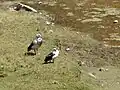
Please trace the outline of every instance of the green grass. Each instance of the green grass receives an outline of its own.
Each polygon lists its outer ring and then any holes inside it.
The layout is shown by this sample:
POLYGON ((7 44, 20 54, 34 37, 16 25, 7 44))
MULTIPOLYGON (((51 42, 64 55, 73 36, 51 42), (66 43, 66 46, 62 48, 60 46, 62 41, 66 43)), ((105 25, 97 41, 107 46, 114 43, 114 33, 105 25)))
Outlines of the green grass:
MULTIPOLYGON (((43 14, 28 12, 24 11, 14 12, 7 10, 3 5, 1 10, 0 8, 0 63, 0 74, 3 74, 7 75, 4 77, 0 77, 0 90, 103 90, 100 86, 99 82, 96 80, 88 76, 88 72, 90 72, 79 66, 78 61, 88 61, 88 65, 92 60, 93 62, 91 66, 91 67, 95 65, 96 67, 105 63, 103 59, 98 59, 100 58, 96 55, 90 56, 90 54, 86 51, 89 51, 98 45, 99 43, 88 35, 84 33, 81 33, 77 34, 76 31, 73 31, 72 28, 64 27, 55 24, 55 26, 47 25, 45 23, 46 19, 45 14, 46 16, 47 12, 43 12, 43 14), (44 41, 42 45, 39 49, 39 53, 37 55, 33 56, 26 56, 24 55, 27 49, 27 47, 31 42, 34 36, 39 32, 42 34, 44 41), (56 46, 61 47, 60 51, 60 55, 55 59, 55 63, 53 64, 47 64, 45 65, 43 64, 45 56, 51 51, 53 47, 58 47, 56 46), (68 47, 70 47, 71 51, 67 52, 64 49, 68 47), (49 30, 53 30, 53 33, 50 33, 49 30), (81 59, 82 56, 85 57, 84 59, 81 59), (88 58, 87 60, 86 58, 87 56, 88 58), (36 30, 39 29, 39 31, 36 30), (103 60, 102 62, 100 61, 103 60)), ((86 65, 85 68, 87 67, 86 65)))
MULTIPOLYGON (((3 78, 0 78, 0 90, 90 90, 91 86, 89 88, 89 84, 86 84, 82 81, 81 83, 80 73, 78 70, 77 64, 71 54, 66 55, 64 50, 65 48, 64 44, 69 45, 66 43, 70 43, 70 37, 73 41, 77 35, 76 33, 72 31, 68 31, 71 29, 58 26, 48 26, 45 24, 45 20, 40 17, 45 17, 34 13, 22 11, 18 12, 12 12, 8 10, 6 10, 0 9, 0 43, 1 41, 0 48, 0 57, 1 57, 0 61, 1 69, 1 73, 5 73, 7 76, 3 78), (44 40, 45 40, 42 46, 41 46, 39 50, 39 54, 35 56, 26 56, 23 54, 27 51, 27 46, 30 44, 32 39, 35 35, 35 34, 39 32, 42 34, 44 40), (44 62, 44 57, 51 51, 53 47, 56 47, 59 43, 63 43, 61 47, 60 56, 56 59, 54 64, 43 65, 42 63, 44 62), (51 28, 53 31, 53 33, 48 32, 51 28), (39 31, 35 31, 38 27, 39 31), (76 66, 73 65, 74 62, 76 66)), ((71 41, 71 45, 73 44, 71 41)))

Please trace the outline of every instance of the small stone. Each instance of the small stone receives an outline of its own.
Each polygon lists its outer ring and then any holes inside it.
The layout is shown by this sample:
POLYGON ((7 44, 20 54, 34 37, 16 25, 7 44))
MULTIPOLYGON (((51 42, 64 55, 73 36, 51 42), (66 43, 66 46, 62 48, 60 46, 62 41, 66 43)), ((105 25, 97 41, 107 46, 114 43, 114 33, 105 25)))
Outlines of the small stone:
POLYGON ((39 12, 40 15, 43 13, 39 12))
POLYGON ((79 34, 79 32, 75 32, 78 34, 79 34))
POLYGON ((94 6, 97 4, 95 3, 90 4, 93 6, 94 6))
POLYGON ((2 64, 1 69, 4 69, 4 66, 2 64))
POLYGON ((56 5, 55 1, 54 3, 50 3, 47 5, 51 6, 55 6, 56 5))
POLYGON ((9 8, 10 11, 15 11, 14 8, 9 8))
POLYGON ((118 20, 114 20, 114 23, 118 23, 118 20))
POLYGON ((65 4, 60 4, 61 7, 65 7, 67 5, 65 4))
POLYGON ((85 65, 85 62, 81 62, 82 65, 85 65))
POLYGON ((50 33, 53 33, 53 30, 49 30, 50 33))
POLYGON ((101 86, 103 87, 104 85, 102 82, 101 86))
POLYGON ((85 62, 80 61, 78 62, 79 66, 85 65, 85 62))
POLYGON ((55 23, 51 23, 52 25, 53 27, 55 23))
POLYGON ((43 2, 39 1, 38 4, 43 4, 43 2))
POLYGON ((100 70, 98 71, 107 71, 109 70, 102 67, 98 69, 100 70))
POLYGON ((48 21, 47 22, 46 20, 46 24, 49 25, 52 23, 48 21))
POLYGON ((104 28, 106 27, 101 25, 97 28, 104 28))
POLYGON ((79 18, 77 19, 76 20, 76 21, 80 21, 83 20, 79 18))
POLYGON ((58 84, 58 81, 53 81, 52 83, 54 84, 58 84))
POLYGON ((66 51, 70 51, 70 48, 66 48, 66 51))
POLYGON ((108 69, 105 69, 105 71, 108 71, 108 69))
POLYGON ((120 83, 120 82, 117 82, 118 86, 120 83))
POLYGON ((49 17, 49 15, 46 15, 46 17, 49 17))
POLYGON ((67 16, 73 16, 75 15, 71 12, 69 12, 68 11, 67 16))

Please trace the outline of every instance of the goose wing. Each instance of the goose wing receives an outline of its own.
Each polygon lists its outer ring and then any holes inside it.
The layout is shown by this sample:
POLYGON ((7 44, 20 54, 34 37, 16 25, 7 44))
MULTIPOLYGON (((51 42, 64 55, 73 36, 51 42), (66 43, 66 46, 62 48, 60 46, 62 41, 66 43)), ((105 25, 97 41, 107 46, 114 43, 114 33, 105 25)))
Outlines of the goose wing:
POLYGON ((55 54, 51 52, 52 53, 49 53, 46 57, 44 61, 48 61, 53 59, 52 58, 55 54))
POLYGON ((34 45, 33 41, 28 47, 28 51, 30 51, 31 50, 33 45, 34 45))

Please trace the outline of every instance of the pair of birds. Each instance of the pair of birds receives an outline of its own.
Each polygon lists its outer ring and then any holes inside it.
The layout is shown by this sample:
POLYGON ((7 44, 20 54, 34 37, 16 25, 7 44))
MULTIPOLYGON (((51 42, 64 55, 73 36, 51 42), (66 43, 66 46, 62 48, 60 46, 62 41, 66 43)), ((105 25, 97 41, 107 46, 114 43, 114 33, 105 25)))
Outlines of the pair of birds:
MULTIPOLYGON (((42 45, 43 41, 41 34, 36 34, 35 38, 33 40, 30 45, 29 45, 27 49, 28 53, 33 50, 36 56, 36 52, 37 53, 40 46, 42 45)), ((59 55, 59 50, 57 48, 53 48, 53 50, 45 57, 44 62, 44 63, 48 64, 46 63, 50 62, 54 63, 54 59, 59 55)))

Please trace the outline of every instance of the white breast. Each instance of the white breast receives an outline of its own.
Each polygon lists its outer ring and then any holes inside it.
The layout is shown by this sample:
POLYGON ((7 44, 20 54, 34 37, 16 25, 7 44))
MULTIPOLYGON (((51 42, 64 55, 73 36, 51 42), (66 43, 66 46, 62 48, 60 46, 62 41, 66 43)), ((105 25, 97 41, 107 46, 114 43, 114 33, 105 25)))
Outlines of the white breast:
POLYGON ((56 54, 52 57, 53 59, 56 58, 59 54, 59 50, 55 50, 57 51, 53 51, 53 54, 56 54))

